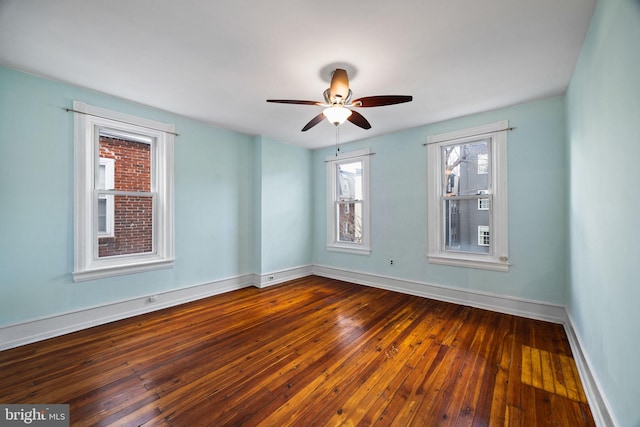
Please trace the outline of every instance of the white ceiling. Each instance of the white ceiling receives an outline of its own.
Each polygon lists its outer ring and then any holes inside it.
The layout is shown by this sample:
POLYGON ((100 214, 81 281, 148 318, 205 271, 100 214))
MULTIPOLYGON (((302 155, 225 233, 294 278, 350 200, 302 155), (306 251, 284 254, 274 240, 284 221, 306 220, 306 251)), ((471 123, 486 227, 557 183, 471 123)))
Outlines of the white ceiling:
POLYGON ((363 130, 347 122, 339 128, 342 143, 564 93, 576 63, 596 0, 278 0, 0 0, 0 65, 67 82, 193 118, 227 129, 271 137, 312 149, 335 143, 335 127, 326 121, 303 133, 299 130, 322 109, 316 106, 273 104, 264 102, 269 98, 279 98, 322 101, 322 92, 329 86, 331 64, 348 68, 354 98, 386 94, 413 95, 413 103, 358 109, 372 124, 371 130, 363 130))

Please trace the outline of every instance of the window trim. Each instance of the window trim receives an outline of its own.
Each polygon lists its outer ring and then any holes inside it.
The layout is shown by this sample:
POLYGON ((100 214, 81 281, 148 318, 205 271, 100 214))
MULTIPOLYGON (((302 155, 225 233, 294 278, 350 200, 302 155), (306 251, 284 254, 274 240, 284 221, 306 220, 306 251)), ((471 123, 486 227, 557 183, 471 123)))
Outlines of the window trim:
POLYGON ((428 249, 427 258, 430 263, 507 272, 510 264, 508 258, 508 244, 507 153, 507 136, 508 120, 490 124, 436 135, 429 136, 427 142, 427 149, 429 178, 427 188, 428 249), (451 145, 457 145, 487 138, 491 140, 490 182, 491 194, 491 212, 489 229, 492 230, 489 254, 483 254, 449 251, 445 251, 444 244, 443 213, 441 207, 441 201, 444 175, 442 170, 441 147, 451 145))
POLYGON ((74 263, 73 280, 77 282, 172 267, 174 259, 173 149, 175 126, 90 105, 80 101, 74 101, 74 143, 75 165, 74 202, 74 263), (99 164, 99 151, 95 140, 101 127, 113 129, 119 132, 143 135, 155 141, 155 166, 154 177, 156 186, 154 190, 158 201, 154 209, 154 251, 150 253, 114 256, 98 259, 97 254, 97 192, 95 188, 96 165, 99 164))
POLYGON ((327 238, 326 249, 329 251, 348 253, 360 255, 369 255, 371 251, 370 240, 370 159, 371 154, 369 148, 343 153, 326 157, 327 187, 327 238), (360 201, 362 205, 362 243, 339 242, 337 238, 337 220, 336 207, 338 203, 337 196, 337 165, 361 160, 363 165, 362 178, 362 200, 360 201))

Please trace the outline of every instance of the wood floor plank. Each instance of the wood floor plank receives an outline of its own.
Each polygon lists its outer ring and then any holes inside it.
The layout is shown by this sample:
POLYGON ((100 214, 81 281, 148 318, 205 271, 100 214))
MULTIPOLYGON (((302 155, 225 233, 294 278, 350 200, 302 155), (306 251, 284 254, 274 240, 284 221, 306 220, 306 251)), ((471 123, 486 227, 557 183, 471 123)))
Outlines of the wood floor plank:
MULTIPOLYGON (((423 321, 418 322, 412 334, 415 339, 408 345, 414 347, 412 354, 406 358, 403 365, 386 386, 381 386, 382 391, 375 397, 370 393, 371 398, 365 400, 367 409, 366 413, 358 404, 356 411, 359 415, 350 419, 356 425, 366 426, 375 424, 380 426, 389 425, 394 422, 394 418, 406 407, 409 413, 414 404, 415 400, 407 401, 413 396, 418 385, 417 381, 423 377, 436 358, 440 346, 433 340, 425 340, 427 336, 436 337, 438 333, 442 333, 441 324, 443 318, 442 314, 434 315, 430 312, 428 318, 423 321)), ((456 308, 452 305, 443 305, 442 309, 437 310, 438 314, 456 308)), ((396 358, 402 356, 396 354, 396 358)))
POLYGON ((560 354, 552 354, 551 357, 552 369, 554 385, 556 393, 557 394, 563 397, 568 397, 568 392, 562 369, 561 356, 560 354))
POLYGON ((505 420, 504 427, 523 427, 522 416, 522 412, 520 408, 510 405, 506 405, 505 420))
POLYGON ((447 407, 445 408, 443 418, 451 421, 450 425, 462 426, 471 424, 475 415, 476 407, 478 400, 479 387, 483 384, 479 381, 473 381, 474 378, 483 378, 486 367, 489 348, 493 341, 498 317, 489 312, 484 311, 481 320, 476 329, 476 336, 469 350, 466 361, 458 376, 456 390, 450 397, 447 407))
POLYGON ((362 422, 363 418, 368 417, 367 425, 373 423, 378 417, 377 410, 386 407, 379 399, 386 400, 398 387, 393 381, 402 381, 403 377, 401 372, 407 364, 412 365, 418 362, 420 356, 427 346, 422 337, 430 333, 432 326, 426 319, 428 313, 424 312, 420 314, 413 314, 408 320, 406 329, 396 338, 391 346, 378 356, 380 367, 373 372, 366 380, 350 390, 342 390, 344 404, 329 418, 328 425, 341 425, 345 423, 349 425, 356 425, 362 422), (371 390, 379 390, 379 393, 372 393, 371 390))
POLYGON ((485 312, 468 308, 463 316, 454 323, 456 325, 451 329, 456 331, 455 335, 449 335, 445 342, 451 345, 441 365, 436 373, 434 383, 430 383, 428 378, 425 384, 427 393, 424 394, 421 404, 415 414, 412 425, 435 425, 445 423, 450 424, 450 415, 446 411, 452 395, 457 394, 457 390, 462 384, 458 380, 462 368, 467 361, 468 353, 472 345, 477 342, 476 326, 485 312), (471 327, 463 328, 457 325, 466 322, 471 327))
MULTIPOLYGON (((493 427, 507 425, 508 421, 507 394, 509 387, 509 374, 511 365, 513 358, 513 349, 515 344, 513 339, 513 335, 510 329, 503 329, 504 337, 502 343, 501 356, 493 380, 494 388, 489 387, 487 393, 491 393, 491 402, 490 413, 487 425, 493 427)), ((513 321, 508 323, 512 325, 513 321)), ((491 382, 492 378, 487 381, 491 382)))
MULTIPOLYGON (((315 324, 313 322, 305 324, 303 328, 298 328, 294 337, 284 334, 282 338, 282 342, 276 341, 269 346, 268 354, 270 359, 275 359, 266 366, 258 366, 259 358, 252 357, 252 368, 262 370, 246 377, 244 381, 238 382, 225 393, 224 401, 219 405, 222 409, 212 421, 220 425, 230 422, 242 409, 242 401, 246 399, 246 395, 255 395, 262 396, 257 400, 264 401, 267 397, 262 395, 268 391, 268 387, 277 388, 283 384, 287 377, 286 373, 292 370, 302 369, 317 360, 318 356, 331 350, 332 342, 326 339, 326 335, 322 327, 327 327, 326 322, 322 321, 315 324), (305 354, 302 347, 313 344, 318 350, 310 357, 305 354), (276 347, 276 351, 271 350, 276 347), (282 351, 283 355, 279 356, 282 351)), ((362 308, 362 303, 357 301, 350 306, 346 304, 341 309, 343 316, 355 316, 362 308)), ((353 329, 343 327, 338 335, 333 335, 331 339, 341 338, 353 331, 353 329)), ((340 327, 337 321, 330 327, 340 327)), ((356 335, 352 335, 348 340, 354 339, 356 335)), ((248 399, 254 402, 255 397, 248 399)), ((333 310, 332 306, 326 310, 333 310)))
POLYGON ((490 347, 490 352, 487 357, 487 367, 485 371, 476 405, 472 426, 488 426, 493 416, 504 425, 504 417, 506 401, 506 395, 508 376, 508 368, 511 361, 513 337, 512 328, 512 319, 497 314, 498 323, 495 327, 495 341, 490 347), (496 408, 493 407, 495 402, 496 408))
POLYGON ((377 423, 384 426, 391 425, 410 425, 412 420, 415 418, 416 412, 422 403, 426 391, 432 384, 436 384, 437 372, 442 372, 444 376, 445 369, 440 370, 444 363, 443 361, 449 349, 450 348, 434 341, 425 352, 421 360, 409 374, 396 395, 401 397, 401 404, 396 404, 400 409, 394 412, 391 407, 389 411, 383 410, 384 416, 382 419, 378 418, 377 423), (430 379, 432 382, 425 382, 425 379, 430 379))
MULTIPOLYGON (((397 308, 401 309, 376 326, 375 333, 368 333, 365 339, 361 340, 359 345, 347 351, 344 357, 337 359, 335 363, 325 369, 321 375, 312 380, 275 411, 273 415, 263 420, 260 425, 269 426, 278 424, 278 420, 282 420, 288 425, 296 423, 319 406, 326 407, 328 402, 333 403, 332 397, 337 387, 345 387, 354 381, 370 374, 371 366, 366 363, 368 359, 390 347, 394 337, 388 333, 394 329, 395 322, 404 320, 410 313, 407 309, 397 308)), ((341 407, 335 407, 335 411, 339 411, 341 407)))
POLYGON ((302 425, 383 426, 519 426, 540 425, 595 426, 563 326, 398 293, 314 276, 263 289, 247 288, 0 352, 0 403, 68 403, 73 426, 273 426, 302 425))

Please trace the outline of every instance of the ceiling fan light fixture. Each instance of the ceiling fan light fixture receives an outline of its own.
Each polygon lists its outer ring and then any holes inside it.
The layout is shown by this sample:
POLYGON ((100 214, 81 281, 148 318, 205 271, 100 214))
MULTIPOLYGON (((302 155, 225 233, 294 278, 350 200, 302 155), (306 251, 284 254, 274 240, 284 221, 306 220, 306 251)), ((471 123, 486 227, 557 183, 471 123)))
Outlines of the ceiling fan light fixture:
POLYGON ((332 106, 324 109, 323 113, 326 118, 333 124, 337 126, 345 122, 352 113, 350 110, 342 106, 332 106))

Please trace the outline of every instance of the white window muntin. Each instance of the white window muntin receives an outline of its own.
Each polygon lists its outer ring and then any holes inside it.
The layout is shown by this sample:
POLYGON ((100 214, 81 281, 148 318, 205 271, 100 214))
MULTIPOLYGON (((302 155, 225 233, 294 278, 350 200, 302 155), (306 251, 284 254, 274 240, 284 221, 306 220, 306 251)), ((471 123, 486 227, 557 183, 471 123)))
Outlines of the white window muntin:
MULTIPOLYGON (((427 185, 428 209, 428 259, 430 263, 503 271, 509 271, 508 254, 507 169, 507 136, 508 120, 495 123, 438 135, 429 136, 427 143, 429 180, 427 185), (486 254, 446 251, 444 245, 444 225, 442 203, 445 174, 441 152, 442 146, 457 145, 472 142, 489 138, 491 146, 489 161, 490 187, 490 229, 494 231, 491 237, 490 252, 486 254)), ((488 195, 482 195, 483 199, 488 195)))
POLYGON ((366 255, 370 254, 370 222, 369 187, 370 149, 364 149, 351 152, 342 153, 337 156, 333 155, 326 158, 328 182, 327 187, 328 192, 327 199, 327 250, 366 255), (339 223, 339 209, 345 207, 345 200, 340 200, 339 189, 341 184, 338 177, 338 165, 358 162, 358 161, 362 162, 362 194, 350 201, 360 205, 362 218, 361 230, 362 238, 360 242, 347 242, 339 240, 340 227, 345 227, 339 223))
POLYGON ((173 149, 175 126, 125 114, 89 105, 78 101, 74 101, 75 119, 75 191, 74 206, 75 234, 74 281, 81 281, 170 267, 173 263, 174 256, 173 235, 173 149), (98 235, 97 212, 99 195, 130 195, 131 192, 97 189, 99 157, 99 134, 101 130, 105 133, 125 135, 128 140, 132 134, 147 143, 154 141, 156 146, 152 149, 152 182, 155 182, 155 191, 141 194, 158 198, 153 202, 154 216, 153 234, 154 248, 152 253, 126 255, 98 258, 97 245, 98 235))

